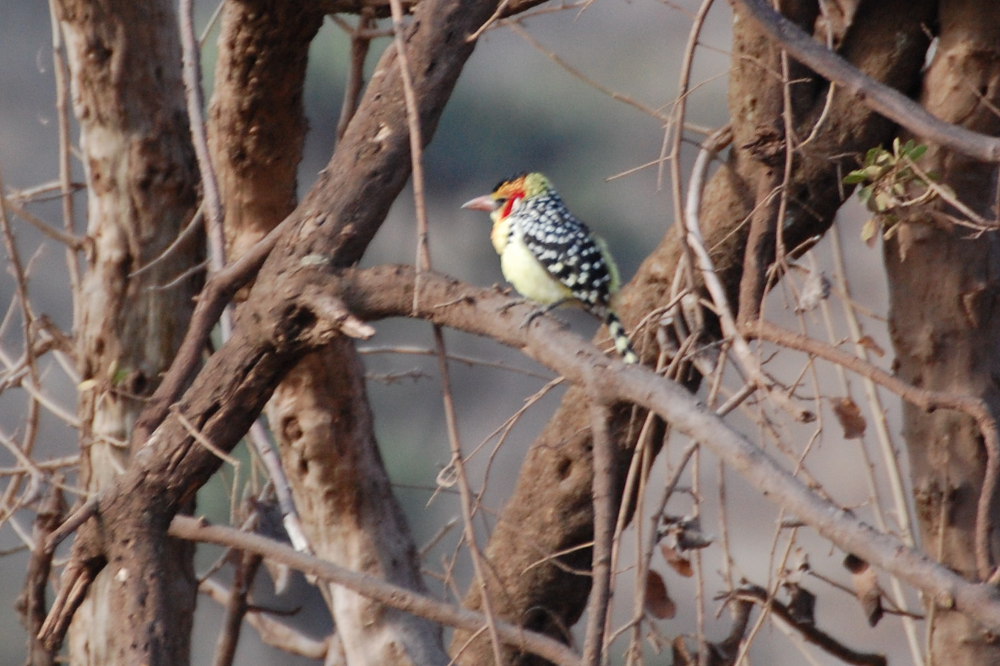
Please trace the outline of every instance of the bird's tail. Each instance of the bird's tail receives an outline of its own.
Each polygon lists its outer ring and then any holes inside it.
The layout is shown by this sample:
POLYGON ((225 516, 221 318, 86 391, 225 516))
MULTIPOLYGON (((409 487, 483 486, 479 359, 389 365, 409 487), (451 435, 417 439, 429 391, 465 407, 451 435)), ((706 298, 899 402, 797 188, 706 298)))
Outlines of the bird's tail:
POLYGON ((630 339, 623 324, 615 312, 609 309, 605 315, 605 322, 617 351, 622 356, 624 363, 634 364, 638 363, 639 359, 633 347, 630 339))

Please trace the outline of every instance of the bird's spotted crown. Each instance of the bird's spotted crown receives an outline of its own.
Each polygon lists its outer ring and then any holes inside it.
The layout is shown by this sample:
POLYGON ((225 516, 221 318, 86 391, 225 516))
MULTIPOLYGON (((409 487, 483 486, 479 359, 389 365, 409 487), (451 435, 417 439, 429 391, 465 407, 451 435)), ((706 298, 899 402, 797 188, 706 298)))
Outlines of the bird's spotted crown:
POLYGON ((521 197, 529 199, 552 190, 551 184, 543 174, 536 172, 520 172, 502 180, 493 188, 492 196, 496 199, 508 199, 516 197, 521 197))

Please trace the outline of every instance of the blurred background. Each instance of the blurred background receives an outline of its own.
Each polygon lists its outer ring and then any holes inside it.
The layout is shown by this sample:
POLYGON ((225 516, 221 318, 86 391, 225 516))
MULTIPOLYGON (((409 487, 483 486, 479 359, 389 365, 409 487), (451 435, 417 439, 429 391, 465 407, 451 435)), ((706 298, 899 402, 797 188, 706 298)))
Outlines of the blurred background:
MULTIPOLYGON (((662 121, 600 90, 554 61, 547 50, 599 85, 667 115, 675 101, 679 68, 696 2, 602 0, 585 6, 537 12, 522 23, 545 52, 502 24, 486 33, 467 65, 426 155, 433 268, 481 286, 503 282, 489 239, 487 215, 458 208, 463 201, 489 191, 500 178, 523 169, 545 171, 580 218, 608 239, 626 281, 673 222, 664 154, 665 128, 662 121)), ((428 586, 442 598, 454 598, 439 576, 453 562, 461 591, 470 579, 467 553, 457 548, 461 515, 455 495, 434 480, 450 460, 435 360, 419 353, 432 347, 431 328, 422 322, 384 321, 364 351, 382 453, 419 546, 434 543, 425 554, 428 586)), ((663 640, 696 630, 694 604, 700 596, 706 606, 708 639, 721 640, 729 630, 730 615, 714 597, 728 588, 724 577, 769 585, 788 549, 801 548, 818 572, 849 586, 841 554, 807 529, 799 530, 792 548, 775 509, 732 474, 718 471, 716 460, 706 452, 667 509, 676 516, 691 513, 691 493, 703 494, 702 529, 718 540, 724 515, 732 561, 726 563, 718 547, 703 552, 704 586, 675 574, 660 558, 653 559, 679 609, 676 618, 653 623, 663 640), (724 480, 725 503, 717 501, 724 480)), ((483 540, 516 480, 525 451, 556 405, 563 390, 556 385, 531 404, 503 439, 496 434, 553 376, 543 367, 495 343, 449 330, 446 334, 450 352, 500 366, 452 362, 460 432, 477 488, 483 488, 486 517, 478 526, 483 540)), ((58 179, 58 147, 50 15, 45 4, 6 1, 0 15, 0 176, 7 191, 30 189, 58 179)), ((782 441, 797 452, 811 447, 804 464, 836 501, 865 516, 885 488, 879 461, 869 442, 843 439, 826 401, 819 400, 820 425, 786 427, 782 441)), ((300 192, 306 192, 331 155, 349 60, 349 37, 328 20, 311 50, 306 102, 311 129, 300 173, 300 192)), ((687 115, 690 122, 712 129, 727 123, 726 93, 731 15, 727 3, 715 3, 697 50, 687 115)), ((904 663, 911 661, 898 617, 889 616, 871 630, 852 596, 814 578, 803 582, 818 595, 817 623, 858 650, 879 650, 904 663)), ((62 248, 18 220, 14 223, 19 252, 31 265, 30 294, 36 310, 70 332, 73 312, 62 248)), ((13 607, 28 559, 17 529, 29 534, 32 515, 20 510, 0 530, 0 604, 0 666, 23 663, 25 636, 13 607)), ((856 209, 839 222, 854 300, 876 316, 863 317, 865 331, 881 349, 889 349, 882 319, 886 304, 879 251, 859 242, 860 215, 856 209)), ((412 191, 401 194, 363 263, 413 263, 416 252, 412 191)), ((838 663, 776 624, 765 624, 750 653, 754 664, 838 663)), ((262 580, 257 603, 295 613, 284 619, 320 636, 328 627, 325 613, 303 580, 296 580, 288 591, 273 598, 262 580)), ((849 334, 838 316, 828 320, 818 311, 795 317, 793 292, 782 286, 769 300, 769 314, 796 327, 796 322, 836 342, 849 334)), ((214 602, 200 600, 192 663, 210 663, 221 612, 214 602)), ((225 521, 236 471, 226 467, 200 495, 198 512, 225 521)), ((37 458, 52 459, 75 453, 75 433, 47 414, 37 458)), ((264 645, 249 628, 243 633, 237 658, 239 664, 307 664, 264 645)), ((0 392, 0 430, 7 437, 17 436, 27 399, 19 388, 0 392)), ((72 413, 76 390, 69 376, 50 359, 44 370, 49 398, 72 413)), ((656 498, 686 442, 674 437, 657 463, 648 494, 656 498)), ((787 353, 767 368, 790 381, 802 373, 807 359, 787 353)), ((821 367, 812 378, 819 394, 844 394, 838 373, 821 367)), ((14 358, 20 353, 20 330, 6 321, 0 331, 0 351, 14 358)), ((204 43, 205 90, 210 95, 218 28, 211 28, 204 43)), ((835 274, 828 240, 801 264, 835 274)), ((577 312, 559 313, 576 332, 589 339, 598 322, 577 312)), ((614 598, 619 622, 629 617, 633 582, 624 583, 614 598)), ((58 200, 31 205, 31 212, 59 226, 62 222, 58 200)), ((13 300, 14 282, 6 272, 0 276, 0 305, 5 313, 13 300)), ((736 416, 733 422, 753 440, 760 434, 759 422, 736 416)), ((658 657, 656 639, 649 640, 648 664, 670 663, 669 647, 658 657)), ((203 570, 220 554, 217 548, 200 547, 199 564, 203 570)), ((889 397, 886 415, 895 436, 899 405, 889 397)), ((620 562, 625 582, 635 553, 630 544, 620 562)), ((206 26, 216 6, 200 3, 199 28, 206 26)), ((379 40, 368 57, 370 72, 387 40, 379 40)), ((836 285, 829 309, 837 314, 844 295, 836 285)), ((0 468, 17 463, 8 451, 0 449, 0 468)), ((245 465, 235 481, 246 482, 249 460, 240 447, 245 465)), ((684 156, 687 168, 696 152, 690 144, 684 156)))

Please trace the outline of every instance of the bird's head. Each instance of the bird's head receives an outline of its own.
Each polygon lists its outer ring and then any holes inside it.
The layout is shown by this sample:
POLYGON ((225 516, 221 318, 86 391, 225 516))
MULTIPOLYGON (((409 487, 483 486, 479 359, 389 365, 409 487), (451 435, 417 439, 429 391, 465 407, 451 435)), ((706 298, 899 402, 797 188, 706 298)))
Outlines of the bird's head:
POLYGON ((490 194, 478 197, 463 204, 461 208, 488 211, 495 220, 505 218, 520 207, 521 203, 551 191, 552 185, 543 174, 536 172, 522 172, 499 182, 490 194))

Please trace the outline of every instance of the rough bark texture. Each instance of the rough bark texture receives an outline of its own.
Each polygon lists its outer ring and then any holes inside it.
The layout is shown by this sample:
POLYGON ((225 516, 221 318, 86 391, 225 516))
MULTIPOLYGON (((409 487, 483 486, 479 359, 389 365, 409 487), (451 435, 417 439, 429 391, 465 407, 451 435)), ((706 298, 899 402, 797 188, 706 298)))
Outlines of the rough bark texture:
MULTIPOLYGON (((532 445, 515 491, 494 531, 486 552, 495 578, 488 580, 494 610, 505 619, 559 636, 578 619, 590 586, 589 579, 559 565, 537 565, 541 557, 591 541, 593 516, 590 499, 592 476, 586 397, 582 390, 571 388, 548 426, 532 445)), ((722 280, 736 308, 749 230, 746 222, 755 204, 756 183, 775 167, 760 159, 760 139, 773 136, 774 118, 761 116, 762 86, 781 86, 778 72, 761 73, 760 63, 774 57, 769 40, 745 17, 737 4, 730 90, 731 119, 735 139, 728 163, 715 174, 706 187, 701 214, 702 230, 722 280)), ((788 210, 783 227, 785 248, 793 248, 828 229, 845 193, 839 180, 855 164, 853 156, 891 138, 892 125, 841 91, 834 94, 824 121, 808 146, 796 147, 795 162, 788 185, 788 210)), ((873 78, 904 91, 915 87, 928 41, 924 28, 931 17, 935 2, 862 2, 840 46, 839 53, 873 78)), ((673 227, 622 292, 619 311, 630 330, 645 314, 669 303, 671 282, 684 250, 678 228, 673 227)), ((792 89, 794 129, 799 141, 810 134, 826 103, 827 86, 821 80, 792 89)), ((492 651, 487 638, 478 637, 460 655, 459 662, 470 665, 490 663, 492 651)), ((653 331, 643 331, 635 337, 640 354, 647 363, 657 356, 653 331)), ((626 425, 619 418, 612 426, 612 437, 623 444, 616 451, 627 457, 634 442, 621 440, 626 425)), ((571 565, 589 567, 590 550, 575 551, 571 565)), ((774 258, 774 241, 755 250, 767 265, 774 258)), ((469 590, 464 603, 478 610, 482 601, 477 587, 469 590)), ((506 658, 512 663, 539 663, 539 659, 509 651, 506 658)), ((453 651, 470 640, 468 633, 456 632, 453 651)), ((807 22, 811 12, 801 8, 791 14, 807 22)))
MULTIPOLYGON (((897 374, 919 387, 981 397, 1000 415, 1000 356, 995 352, 1000 329, 1000 239, 994 231, 979 236, 945 223, 928 212, 907 218, 897 237, 884 245, 891 292, 890 328, 897 355, 897 374)), ((982 486, 986 459, 980 432, 970 418, 947 411, 927 413, 906 404, 904 432, 907 441, 924 548, 970 581, 978 578, 974 544, 976 508, 982 486)), ((1000 119, 995 111, 1000 100, 1000 5, 963 0, 941 3, 939 49, 925 77, 921 101, 933 113, 943 119, 990 135, 1000 133, 1000 119)), ((994 635, 960 613, 938 607, 930 629, 933 663, 964 665, 1000 662, 1000 649, 994 635)), ((939 173, 961 201, 986 218, 994 219, 997 169, 931 146, 920 167, 939 173)), ((1000 551, 996 531, 991 540, 994 558, 1000 551)), ((956 213, 945 205, 936 204, 936 209, 956 213)))
MULTIPOLYGON (((359 258, 410 174, 410 149, 401 76, 393 49, 383 57, 360 105, 356 121, 350 125, 324 173, 303 204, 294 211, 287 230, 271 254, 239 316, 233 337, 206 364, 172 415, 160 424, 146 444, 137 450, 126 472, 101 497, 96 516, 80 528, 44 638, 49 646, 60 643, 62 622, 75 611, 73 590, 130 547, 129 567, 117 562, 109 574, 129 581, 131 593, 121 614, 116 633, 132 640, 114 660, 120 663, 184 663, 186 655, 175 655, 164 645, 163 626, 146 611, 179 594, 171 586, 163 545, 168 521, 219 467, 219 459, 195 440, 192 428, 224 451, 235 446, 277 384, 307 349, 314 349, 338 335, 340 318, 320 292, 305 293, 297 277, 314 271, 317 257, 334 266, 354 264, 359 258)), ((419 5, 405 35, 423 139, 429 141, 466 59, 475 45, 466 39, 491 15, 497 4, 434 0, 419 5)), ((186 642, 189 636, 183 624, 169 627, 186 642)))
MULTIPOLYGON (((132 274, 158 257, 193 215, 197 179, 185 109, 175 17, 170 1, 136 3, 107 0, 88 2, 65 0, 56 3, 72 75, 74 112, 80 124, 80 146, 88 184, 87 269, 74 307, 79 373, 84 386, 80 393, 81 485, 93 493, 109 486, 128 463, 130 431, 142 406, 141 398, 150 393, 169 363, 185 329, 198 280, 186 279, 168 289, 152 288, 167 283, 200 260, 197 242, 138 277, 132 274)), ((191 544, 157 538, 153 544, 142 538, 147 527, 135 524, 136 530, 105 553, 112 567, 97 580, 71 631, 70 655, 73 664, 124 664, 135 643, 151 645, 169 664, 187 663, 195 589, 191 544), (132 582, 142 576, 161 577, 169 583, 150 596, 140 596, 132 582), (135 547, 151 549, 149 559, 138 558, 135 547), (120 631, 126 621, 137 627, 135 632, 120 631)))
MULTIPOLYGON (((415 547, 377 448, 362 366, 351 343, 341 340, 304 358, 276 390, 269 409, 298 511, 314 552, 325 560, 425 593, 415 547)), ((224 15, 211 124, 212 143, 224 203, 229 256, 235 259, 294 209, 296 176, 306 127, 301 101, 309 43, 324 17, 318 11, 271 0, 227 3, 224 15)), ((447 664, 439 626, 384 606, 338 586, 330 586, 334 619, 349 664, 447 664)))
MULTIPOLYGON (((373 419, 366 396, 364 369, 351 341, 339 339, 323 350, 305 357, 276 390, 268 412, 282 442, 282 458, 293 484, 296 501, 315 552, 324 559, 426 594, 419 567, 419 559, 404 516, 393 492, 375 440, 373 419)), ((422 666, 448 663, 439 626, 334 585, 330 587, 335 622, 349 664, 392 664, 422 666)))
POLYGON ((313 8, 268 0, 237 0, 225 3, 219 40, 219 55, 209 121, 209 140, 224 205, 227 254, 231 259, 239 257, 292 211, 297 203, 296 183, 307 127, 303 109, 303 88, 309 46, 322 22, 323 14, 313 8))

